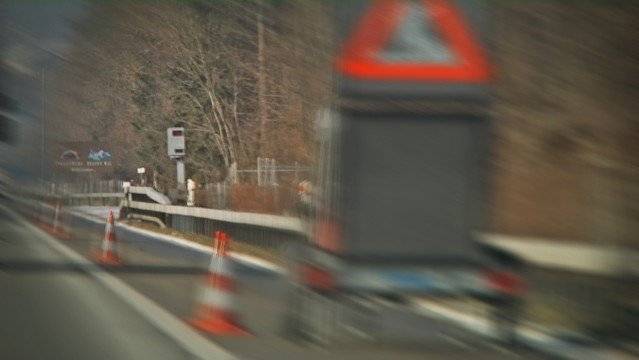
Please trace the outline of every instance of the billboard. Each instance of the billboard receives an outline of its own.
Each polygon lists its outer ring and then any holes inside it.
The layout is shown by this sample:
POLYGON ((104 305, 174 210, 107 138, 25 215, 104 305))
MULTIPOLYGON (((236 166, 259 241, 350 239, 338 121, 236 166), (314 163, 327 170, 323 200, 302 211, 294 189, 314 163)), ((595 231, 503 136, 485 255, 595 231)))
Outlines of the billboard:
POLYGON ((82 172, 100 172, 110 170, 113 165, 113 154, 109 147, 103 144, 88 142, 61 142, 53 149, 52 154, 54 157, 53 163, 58 171, 82 172))

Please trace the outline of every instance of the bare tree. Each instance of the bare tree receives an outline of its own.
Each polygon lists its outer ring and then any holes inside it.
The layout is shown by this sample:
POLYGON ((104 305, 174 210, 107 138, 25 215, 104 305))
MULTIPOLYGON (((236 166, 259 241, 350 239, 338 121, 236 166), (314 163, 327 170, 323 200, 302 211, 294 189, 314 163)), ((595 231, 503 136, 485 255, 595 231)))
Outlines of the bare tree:
POLYGON ((149 3, 134 2, 100 3, 94 5, 95 17, 82 26, 83 37, 77 41, 73 57, 83 65, 74 67, 62 76, 75 84, 66 88, 64 117, 59 111, 59 117, 82 127, 87 138, 112 143, 124 150, 121 165, 129 169, 142 165, 156 169, 162 181, 172 181, 172 165, 165 156, 165 128, 183 124, 187 129, 187 167, 190 173, 209 178, 220 178, 229 167, 251 165, 259 154, 276 157, 281 161, 309 162, 312 157, 312 132, 314 113, 328 97, 329 50, 325 6, 314 2, 293 2, 273 5, 268 2, 237 2, 149 3), (256 20, 259 13, 264 23, 256 20))

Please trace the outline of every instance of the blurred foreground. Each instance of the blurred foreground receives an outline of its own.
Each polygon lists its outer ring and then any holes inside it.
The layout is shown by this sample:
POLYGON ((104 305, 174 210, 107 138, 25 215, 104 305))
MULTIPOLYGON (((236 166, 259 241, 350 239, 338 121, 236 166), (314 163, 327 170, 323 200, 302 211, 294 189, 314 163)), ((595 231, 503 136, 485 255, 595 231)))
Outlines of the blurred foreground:
POLYGON ((637 355, 639 314, 639 249, 636 236, 639 230, 639 127, 635 121, 639 59, 630 45, 636 39, 639 7, 633 3, 535 1, 494 3, 438 0, 382 2, 238 1, 147 4, 143 3, 32 2, 0 4, 0 158, 2 273, 7 294, 0 310, 17 329, 33 328, 44 340, 36 346, 26 346, 18 336, 27 330, 0 333, 0 353, 8 357, 104 358, 223 357, 214 343, 240 358, 413 358, 524 357, 607 358, 637 355), (240 324, 251 335, 227 336, 218 331, 240 324), (229 235, 229 259, 220 248, 219 239, 229 235), (178 319, 200 320, 199 334, 178 319), (103 230, 111 209, 116 219, 103 230), (74 340, 89 327, 95 334, 74 340))

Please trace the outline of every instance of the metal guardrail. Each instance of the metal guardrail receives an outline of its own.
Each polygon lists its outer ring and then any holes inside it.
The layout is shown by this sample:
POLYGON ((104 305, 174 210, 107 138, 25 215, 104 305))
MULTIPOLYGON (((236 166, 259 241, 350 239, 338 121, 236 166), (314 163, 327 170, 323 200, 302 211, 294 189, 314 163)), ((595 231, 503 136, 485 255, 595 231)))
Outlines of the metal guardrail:
POLYGON ((59 195, 59 198, 65 203, 69 205, 118 205, 124 197, 124 193, 75 193, 73 194, 67 194, 59 195))
POLYGON ((277 249, 290 243, 304 241, 304 226, 301 220, 297 218, 265 214, 261 214, 204 208, 167 205, 134 201, 126 201, 121 212, 125 216, 132 213, 154 217, 162 220, 166 226, 183 232, 209 236, 217 230, 228 232, 235 240, 261 248, 277 249))
POLYGON ((292 217, 204 208, 167 205, 149 202, 133 201, 131 197, 127 199, 124 194, 116 193, 109 193, 65 194, 45 194, 34 192, 25 192, 22 196, 26 199, 32 199, 37 202, 54 202, 59 201, 66 205, 117 205, 122 206, 121 216, 125 217, 132 213, 157 218, 168 227, 187 233, 197 234, 209 237, 217 230, 227 231, 236 241, 267 249, 278 249, 291 243, 305 241, 304 223, 299 219, 292 217))
POLYGON ((76 193, 72 194, 65 195, 72 198, 124 198, 124 194, 122 193, 76 193))
MULTIPOLYGON (((229 211, 204 208, 164 205, 139 202, 130 202, 130 209, 141 211, 164 219, 167 226, 181 231, 206 235, 216 230, 227 230, 237 239, 260 246, 275 247, 287 241, 304 239, 304 226, 302 221, 297 218, 272 215, 229 211)), ((554 268, 601 275, 616 275, 621 271, 628 275, 636 276, 639 272, 636 266, 639 253, 630 249, 621 249, 566 241, 556 241, 525 238, 495 234, 480 234, 480 242, 501 249, 518 256, 527 263, 545 268, 554 268)))
POLYGON ((260 227, 266 227, 278 230, 303 233, 302 221, 297 218, 274 215, 243 212, 239 212, 224 210, 195 207, 190 207, 158 204, 134 201, 130 201, 127 205, 128 208, 137 209, 173 215, 179 215, 191 217, 208 219, 225 222, 249 225, 260 227))
MULTIPOLYGON (((228 231, 236 240, 267 248, 277 248, 290 242, 305 241, 305 231, 303 222, 297 218, 273 215, 230 211, 204 208, 167 205, 132 201, 124 202, 123 212, 152 216, 164 220, 166 226, 181 231, 209 236, 216 230, 228 231)), ((522 237, 483 233, 478 235, 480 242, 501 249, 518 256, 525 262, 542 268, 568 270, 578 273, 613 276, 620 274, 635 277, 639 276, 639 253, 636 249, 606 246, 598 244, 578 243, 566 240, 522 237)), ((8 197, 24 206, 28 204, 32 215, 48 221, 53 218, 53 207, 41 203, 37 200, 30 200, 2 192, 4 196, 8 197)), ((94 194, 76 194, 80 197, 94 194)))
POLYGON ((164 194, 159 192, 151 187, 146 187, 132 186, 128 188, 129 200, 131 200, 131 195, 135 194, 139 195, 143 195, 156 203, 166 205, 170 205, 171 203, 170 199, 164 194))

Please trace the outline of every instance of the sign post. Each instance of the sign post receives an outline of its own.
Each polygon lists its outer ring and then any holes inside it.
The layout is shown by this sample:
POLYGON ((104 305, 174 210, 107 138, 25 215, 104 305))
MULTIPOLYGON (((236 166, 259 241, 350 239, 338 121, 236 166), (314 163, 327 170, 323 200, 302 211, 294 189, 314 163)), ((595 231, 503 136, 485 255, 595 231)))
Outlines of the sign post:
POLYGON ((146 169, 143 167, 139 168, 137 168, 137 172, 139 176, 139 185, 141 186, 145 186, 146 184, 146 176, 145 178, 146 169))
POLYGON ((176 161, 176 165, 177 179, 178 187, 184 187, 185 181, 185 169, 184 162, 183 158, 177 158, 176 161))

